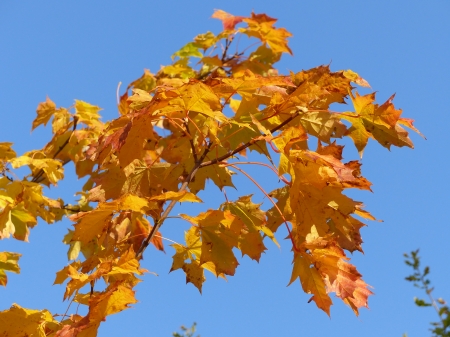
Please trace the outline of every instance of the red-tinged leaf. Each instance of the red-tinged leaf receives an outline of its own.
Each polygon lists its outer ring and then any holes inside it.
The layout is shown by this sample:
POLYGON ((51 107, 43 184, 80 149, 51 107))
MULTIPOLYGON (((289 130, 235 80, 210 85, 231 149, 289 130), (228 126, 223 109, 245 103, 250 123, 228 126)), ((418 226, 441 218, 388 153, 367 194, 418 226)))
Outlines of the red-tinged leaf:
MULTIPOLYGON (((139 249, 143 241, 148 235, 152 227, 147 219, 140 214, 133 213, 131 224, 130 234, 131 238, 130 240, 133 244, 135 251, 139 249)), ((159 230, 150 242, 155 246, 155 248, 161 251, 164 251, 164 247, 161 234, 159 230)))
POLYGON ((241 16, 235 16, 226 12, 222 10, 215 10, 212 16, 212 18, 214 18, 218 19, 222 21, 224 30, 231 30, 235 28, 236 24, 240 23, 245 18, 241 16))
POLYGON ((342 249, 333 240, 329 241, 319 238, 316 234, 310 238, 304 246, 310 253, 310 258, 315 267, 321 274, 327 285, 328 292, 335 292, 337 297, 341 298, 344 302, 352 307, 356 314, 358 314, 358 308, 363 307, 368 307, 367 302, 368 296, 373 293, 368 289, 369 286, 362 280, 361 275, 354 266, 345 261, 346 257, 342 249))
POLYGON ((363 87, 367 87, 370 88, 370 84, 363 78, 361 77, 355 72, 349 69, 350 70, 343 71, 344 76, 349 79, 353 82, 363 87))
POLYGON ((330 155, 335 158, 339 160, 343 160, 342 154, 344 147, 345 146, 338 145, 337 146, 336 141, 324 147, 323 147, 321 142, 319 140, 318 145, 318 147, 316 151, 318 154, 323 155, 330 155))
POLYGON ((417 133, 423 138, 426 139, 426 138, 418 129, 414 127, 413 122, 414 124, 414 120, 413 119, 405 118, 399 118, 398 123, 407 127, 413 130, 417 133))
POLYGON ((346 298, 344 301, 347 305, 349 305, 358 317, 359 313, 358 309, 364 307, 368 308, 368 297, 374 293, 367 288, 371 287, 367 285, 363 280, 359 279, 355 281, 355 282, 357 286, 354 292, 353 293, 353 297, 346 298))
POLYGON ((314 301, 319 308, 326 312, 329 317, 330 315, 330 307, 332 303, 331 299, 327 293, 326 287, 322 277, 314 266, 310 266, 311 264, 308 258, 304 257, 300 254, 295 254, 293 264, 294 264, 292 273, 289 285, 293 283, 298 277, 302 286, 303 291, 309 294, 313 294, 312 300, 314 301))

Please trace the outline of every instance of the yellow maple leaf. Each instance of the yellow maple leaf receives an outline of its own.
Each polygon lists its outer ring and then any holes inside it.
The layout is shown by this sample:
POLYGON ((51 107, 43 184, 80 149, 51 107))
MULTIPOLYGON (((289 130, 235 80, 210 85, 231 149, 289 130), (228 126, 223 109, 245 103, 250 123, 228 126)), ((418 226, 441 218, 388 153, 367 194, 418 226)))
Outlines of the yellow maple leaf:
POLYGON ((92 297, 89 303, 89 313, 88 315, 90 322, 100 322, 104 320, 106 316, 114 314, 129 308, 130 304, 138 303, 135 298, 134 291, 123 285, 120 284, 112 286, 104 292, 92 297))
POLYGON ((13 304, 10 309, 0 312, 0 335, 3 336, 46 336, 57 331, 61 328, 61 324, 58 321, 54 320, 52 314, 47 310, 36 310, 23 308, 16 304, 13 304))
POLYGON ((17 273, 17 274, 20 273, 20 269, 18 263, 19 257, 20 259, 21 254, 8 252, 0 252, 0 285, 5 286, 7 285, 7 279, 5 271, 17 273))
POLYGON ((7 142, 0 142, 0 171, 3 171, 5 168, 5 166, 9 160, 16 157, 16 153, 12 148, 13 143, 7 142))
POLYGON ((361 96, 356 92, 354 97, 351 93, 351 97, 356 113, 348 112, 340 114, 340 118, 344 119, 352 123, 352 127, 347 132, 348 136, 353 140, 361 156, 367 143, 369 138, 373 138, 378 141, 381 145, 389 149, 391 145, 400 147, 405 146, 413 148, 413 145, 408 136, 408 132, 401 127, 398 122, 402 111, 395 109, 392 103, 394 95, 389 98, 384 104, 380 105, 374 103, 375 99, 375 93, 361 96))
POLYGON ((92 105, 86 102, 78 100, 75 100, 75 115, 78 119, 78 121, 85 124, 93 129, 103 129, 103 124, 100 120, 101 116, 98 112, 102 109, 100 107, 92 105))
POLYGON ((289 285, 293 283, 298 277, 302 286, 303 291, 309 294, 313 294, 312 300, 315 302, 318 307, 324 311, 330 316, 330 306, 332 305, 332 301, 327 292, 326 286, 324 281, 322 277, 317 270, 317 269, 311 266, 311 261, 306 257, 299 254, 295 254, 293 264, 294 264, 292 273, 289 285))
POLYGON ((245 34, 260 39, 263 43, 267 43, 271 49, 275 52, 283 52, 288 53, 292 55, 292 52, 288 45, 287 39, 293 35, 283 28, 275 28, 274 24, 277 20, 268 16, 264 14, 258 14, 252 13, 251 17, 242 20, 248 24, 248 28, 240 28, 239 30, 245 34))
POLYGON ((42 124, 46 125, 50 119, 56 111, 56 106, 54 102, 48 97, 46 97, 46 101, 39 104, 36 113, 37 111, 37 116, 33 122, 32 126, 32 130, 33 130, 37 127, 42 124))
POLYGON ((232 248, 238 246, 238 237, 244 225, 242 222, 228 211, 210 210, 195 217, 191 217, 181 213, 182 217, 190 222, 199 226, 202 243, 200 261, 200 265, 207 262, 212 262, 215 266, 215 271, 220 274, 234 275, 238 263, 233 253, 232 248))
POLYGON ((189 192, 184 191, 178 192, 169 191, 157 196, 151 197, 151 200, 176 200, 180 202, 203 202, 201 199, 194 194, 189 192))

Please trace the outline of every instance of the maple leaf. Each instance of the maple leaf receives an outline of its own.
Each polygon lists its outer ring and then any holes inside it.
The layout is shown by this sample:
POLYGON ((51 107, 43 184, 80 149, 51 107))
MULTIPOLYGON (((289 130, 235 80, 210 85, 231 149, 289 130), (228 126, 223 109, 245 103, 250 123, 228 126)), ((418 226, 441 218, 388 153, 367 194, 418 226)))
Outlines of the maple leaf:
POLYGON ((148 92, 154 89, 156 85, 156 79, 149 69, 144 69, 144 74, 138 79, 130 83, 127 88, 127 92, 130 88, 135 88, 143 90, 147 92, 148 92))
POLYGON ((139 78, 129 84, 125 92, 121 97, 118 105, 118 109, 121 115, 127 115, 130 111, 130 105, 128 102, 129 97, 128 92, 131 89, 138 89, 142 90, 147 93, 151 91, 155 88, 156 84, 156 80, 155 76, 151 73, 149 69, 144 69, 144 74, 139 78))
POLYGON ((357 73, 349 69, 350 70, 343 71, 343 75, 359 85, 363 87, 369 87, 370 89, 370 86, 368 82, 357 74, 357 73))
POLYGON ((16 153, 12 148, 13 143, 7 142, 0 142, 0 171, 3 172, 7 163, 9 162, 9 160, 16 157, 16 153))
POLYGON ((208 31, 207 33, 197 35, 194 39, 195 44, 199 47, 203 49, 205 51, 211 47, 217 42, 217 38, 214 34, 214 33, 208 31))
POLYGON ((208 166, 201 169, 199 171, 193 180, 190 182, 189 187, 190 191, 195 194, 199 191, 205 189, 205 183, 207 179, 212 180, 217 187, 222 190, 223 188, 227 186, 231 187, 235 187, 232 182, 232 171, 225 167, 215 167, 217 166, 212 167, 208 166))
POLYGON ((260 39, 263 43, 267 43, 271 49, 275 52, 283 52, 288 53, 292 55, 292 50, 288 47, 287 38, 293 35, 283 28, 276 28, 272 25, 278 20, 271 18, 264 14, 258 14, 252 13, 251 18, 246 18, 242 20, 248 24, 248 28, 240 28, 240 31, 249 36, 255 37, 260 39))
POLYGON ((182 192, 166 192, 158 196, 155 196, 150 199, 153 200, 175 200, 181 202, 187 202, 185 201, 194 202, 202 202, 202 200, 192 193, 184 191, 180 191, 182 192))
POLYGON ((356 212, 361 204, 342 194, 343 188, 354 187, 364 189, 370 189, 367 181, 357 174, 352 173, 360 167, 347 166, 331 156, 322 156, 312 152, 298 150, 291 152, 290 160, 292 164, 294 175, 289 200, 292 211, 295 215, 294 229, 296 244, 301 244, 313 225, 321 235, 330 234, 336 237, 345 248, 351 251, 360 250, 362 241, 358 230, 364 225, 350 215, 356 212))
POLYGON ((8 252, 0 252, 0 285, 5 286, 7 285, 7 277, 5 271, 17 273, 17 274, 20 273, 20 269, 18 263, 19 257, 20 259, 21 254, 8 252))
POLYGON ((75 115, 79 121, 94 129, 103 129, 103 124, 100 120, 101 116, 98 112, 102 109, 97 106, 92 105, 86 102, 78 100, 75 100, 75 115))
POLYGON ((265 233, 274 240, 273 232, 266 226, 267 221, 265 212, 260 209, 261 204, 254 204, 251 200, 251 195, 240 197, 236 202, 228 202, 221 205, 221 210, 227 210, 240 219, 245 224, 245 228, 242 230, 238 240, 238 247, 241 251, 243 255, 247 255, 254 260, 259 261, 261 255, 266 249, 260 232, 265 233))
MULTIPOLYGON (((149 222, 141 213, 133 212, 131 216, 131 220, 127 227, 127 233, 129 233, 129 242, 133 245, 135 252, 141 247, 142 243, 149 233, 152 228, 149 222)), ((160 232, 156 232, 157 235, 152 238, 151 242, 157 250, 164 251, 164 246, 162 241, 160 232)))
POLYGON ((274 233, 276 232, 280 225, 284 223, 284 221, 291 221, 293 218, 293 212, 291 208, 290 199, 289 195, 290 191, 289 185, 284 187, 280 188, 273 191, 268 194, 271 198, 277 199, 276 205, 268 210, 267 213, 268 220, 267 221, 267 227, 274 233))
POLYGON ((341 118, 352 123, 352 126, 347 133, 352 139, 361 156, 367 143, 369 138, 373 138, 378 141, 381 145, 389 149, 392 144, 399 147, 406 146, 413 148, 413 145, 408 136, 408 132, 401 127, 398 122, 402 111, 396 110, 392 102, 394 95, 391 96, 385 103, 380 106, 373 103, 375 99, 375 93, 361 96, 356 92, 354 97, 351 93, 351 98, 355 109, 355 113, 348 112, 340 115, 341 118))
POLYGON ((141 160, 147 151, 145 147, 149 141, 157 142, 158 138, 154 133, 152 124, 153 118, 147 114, 142 114, 136 116, 132 121, 130 126, 124 126, 130 131, 120 136, 126 138, 123 145, 118 148, 118 158, 122 167, 125 167, 136 159, 141 160))
POLYGON ((206 279, 204 275, 204 268, 218 277, 226 278, 223 273, 218 273, 213 262, 207 262, 200 264, 200 260, 202 252, 202 245, 201 238, 199 234, 199 230, 195 225, 187 231, 185 231, 185 239, 186 245, 176 244, 170 245, 175 249, 175 253, 173 256, 173 262, 170 271, 171 272, 178 269, 183 269, 186 275, 186 283, 191 283, 198 289, 201 294, 202 291, 202 284, 206 279), (189 259, 189 263, 185 261, 189 259))
POLYGON ((244 60, 243 61, 232 66, 233 72, 237 74, 241 74, 248 70, 252 71, 253 73, 261 75, 266 77, 272 72, 274 71, 273 64, 279 61, 281 58, 282 52, 274 52, 274 50, 270 48, 265 45, 261 45, 254 51, 250 54, 248 59, 244 60))
POLYGON ((47 179, 54 185, 60 180, 64 177, 62 165, 60 161, 53 159, 47 158, 39 159, 35 159, 31 157, 27 156, 19 156, 21 157, 11 158, 10 162, 13 168, 16 168, 27 165, 33 173, 42 170, 45 174, 47 179))
POLYGON ((41 310, 26 309, 16 304, 13 304, 10 309, 0 312, 0 321, 2 336, 45 336, 60 329, 61 325, 58 321, 54 320, 52 314, 47 310, 41 310))
POLYGON ((326 112, 310 112, 301 115, 300 119, 299 119, 302 125, 307 131, 311 135, 316 136, 320 140, 324 142, 329 143, 331 137, 336 138, 341 138, 345 133, 347 129, 344 124, 340 122, 338 118, 334 115, 326 112))
POLYGON ((235 16, 226 12, 222 10, 215 10, 212 16, 212 18, 214 18, 218 19, 222 21, 224 30, 232 30, 235 28, 236 24, 240 23, 245 18, 241 16, 235 16))
POLYGON ((354 310, 357 316, 359 307, 368 307, 367 300, 372 293, 368 288, 369 286, 362 280, 361 275, 354 266, 344 261, 347 259, 342 249, 333 240, 327 241, 317 236, 317 232, 315 235, 311 236, 303 246, 309 250, 311 260, 315 268, 319 271, 327 285, 327 292, 333 292, 354 310))
POLYGON ((251 99, 253 94, 257 92, 261 87, 268 86, 287 86, 292 87, 294 86, 290 79, 284 76, 276 76, 264 77, 253 73, 249 70, 246 70, 241 76, 234 78, 222 78, 219 83, 215 84, 213 87, 214 92, 218 95, 227 97, 236 93, 249 100, 251 99))
POLYGON ((200 265, 206 262, 212 262, 215 266, 216 273, 223 273, 229 275, 234 275, 238 263, 231 249, 238 246, 238 237, 240 232, 244 225, 242 222, 228 211, 210 210, 195 217, 191 217, 181 213, 182 217, 193 224, 198 225, 200 235, 202 243, 200 261, 200 265))
POLYGON ((9 238, 11 234, 17 239, 23 241, 28 241, 29 231, 29 227, 34 227, 37 223, 36 217, 31 213, 24 208, 24 204, 22 203, 12 206, 8 206, 4 208, 0 214, 0 238, 9 238))
POLYGON ((171 65, 162 67, 164 68, 162 68, 163 73, 172 77, 179 77, 182 79, 186 79, 191 78, 195 76, 195 71, 188 65, 189 61, 189 58, 181 58, 175 62, 171 65))
POLYGON ((33 122, 32 126, 32 130, 33 130, 37 127, 42 124, 46 125, 50 119, 54 114, 56 111, 56 106, 54 102, 47 96, 46 101, 39 104, 37 110, 37 116, 33 122))
POLYGON ((294 260, 293 264, 294 264, 292 273, 289 285, 293 283, 299 277, 302 287, 303 291, 310 294, 313 294, 312 300, 315 302, 318 307, 324 311, 330 316, 330 306, 332 305, 332 301, 327 292, 326 286, 324 281, 322 277, 319 273, 316 268, 312 267, 310 259, 299 254, 295 254, 294 260))
POLYGON ((189 42, 191 43, 188 43, 179 50, 172 55, 172 59, 174 59, 177 57, 181 58, 190 57, 195 57, 202 58, 203 54, 199 51, 199 48, 197 44, 193 42, 189 42))
POLYGON ((75 229, 72 240, 79 241, 86 244, 93 239, 102 235, 102 234, 106 229, 113 216, 116 211, 130 210, 144 214, 150 211, 149 210, 157 208, 157 204, 146 199, 133 195, 127 194, 112 202, 106 202, 100 203, 96 209, 88 212, 83 212, 73 215, 70 217, 72 221, 76 222, 75 229))
POLYGON ((97 322, 99 323, 106 318, 106 316, 114 314, 129 308, 129 305, 137 302, 134 295, 135 292, 129 288, 119 283, 112 286, 104 292, 92 297, 89 302, 89 311, 88 315, 90 323, 97 322))

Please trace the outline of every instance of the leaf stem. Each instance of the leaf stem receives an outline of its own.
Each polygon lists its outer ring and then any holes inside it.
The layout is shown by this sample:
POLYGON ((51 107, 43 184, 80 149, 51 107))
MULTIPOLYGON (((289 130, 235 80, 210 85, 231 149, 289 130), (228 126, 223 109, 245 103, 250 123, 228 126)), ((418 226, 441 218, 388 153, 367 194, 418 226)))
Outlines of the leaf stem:
POLYGON ((243 170, 232 164, 224 163, 220 163, 221 167, 222 165, 226 166, 230 166, 237 170, 243 174, 257 186, 266 197, 267 197, 277 210, 282 218, 288 232, 288 235, 290 239, 293 246, 294 251, 299 252, 300 250, 296 247, 295 242, 293 238, 292 233, 286 220, 283 214, 276 203, 275 203, 273 199, 252 177, 243 170))

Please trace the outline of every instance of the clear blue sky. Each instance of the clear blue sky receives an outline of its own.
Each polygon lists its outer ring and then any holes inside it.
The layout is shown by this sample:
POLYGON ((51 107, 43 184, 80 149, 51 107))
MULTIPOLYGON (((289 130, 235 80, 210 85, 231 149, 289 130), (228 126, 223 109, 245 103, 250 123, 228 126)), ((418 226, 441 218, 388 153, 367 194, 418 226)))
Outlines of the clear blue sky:
MULTIPOLYGON (((427 323, 437 318, 432 310, 415 308, 412 297, 421 293, 403 279, 410 272, 404 264, 402 254, 420 247, 423 262, 430 265, 436 294, 450 300, 448 277, 450 222, 447 215, 450 189, 448 139, 450 120, 448 106, 450 67, 450 1, 306 1, 266 0, 228 1, 19 1, 3 0, 0 4, 0 141, 12 141, 18 153, 41 147, 46 143, 49 132, 41 128, 29 134, 37 105, 48 95, 58 106, 70 106, 76 98, 103 107, 104 121, 117 116, 115 91, 119 81, 126 84, 140 76, 146 67, 156 73, 161 65, 170 63, 170 55, 199 33, 221 30, 220 22, 210 18, 215 7, 244 17, 253 10, 279 19, 278 26, 286 28, 294 34, 290 44, 294 57, 284 56, 278 67, 281 72, 296 71, 330 63, 332 70, 353 69, 370 82, 380 103, 396 92, 395 105, 404 110, 404 116, 415 119, 416 125, 427 137, 426 141, 412 134, 416 149, 395 148, 390 152, 372 142, 365 151, 362 173, 374 184, 372 193, 355 194, 373 214, 385 222, 374 222, 362 230, 364 255, 355 253, 352 259, 376 293, 369 300, 370 311, 363 309, 359 318, 336 298, 330 318, 311 303, 298 282, 286 288, 291 270, 291 255, 285 243, 280 250, 267 241, 268 250, 259 264, 244 257, 234 277, 229 277, 227 283, 208 274, 202 295, 190 284, 186 286, 184 274, 180 271, 169 274, 173 250, 167 246, 165 255, 149 248, 142 266, 157 273, 158 277, 148 274, 137 288, 139 303, 130 310, 108 317, 98 336, 169 336, 182 324, 189 325, 196 320, 201 337, 252 336, 398 336, 407 331, 410 337, 429 335, 427 323)), ((0 241, 0 251, 8 250, 22 252, 21 275, 10 274, 7 288, 0 288, 0 310, 8 309, 13 302, 25 307, 65 312, 67 303, 62 303, 63 286, 52 286, 56 271, 66 265, 66 246, 61 243, 62 237, 71 226, 69 220, 52 225, 41 223, 31 231, 30 244, 8 240, 0 241)), ((70 199, 79 185, 68 167, 67 181, 48 193, 70 199)), ((174 221, 166 223, 162 230, 164 236, 187 229, 186 224, 174 221)), ((282 242, 285 235, 281 230, 277 238, 282 242)), ((347 161, 356 153, 352 148, 347 161)))

